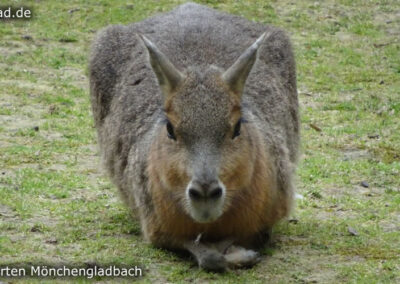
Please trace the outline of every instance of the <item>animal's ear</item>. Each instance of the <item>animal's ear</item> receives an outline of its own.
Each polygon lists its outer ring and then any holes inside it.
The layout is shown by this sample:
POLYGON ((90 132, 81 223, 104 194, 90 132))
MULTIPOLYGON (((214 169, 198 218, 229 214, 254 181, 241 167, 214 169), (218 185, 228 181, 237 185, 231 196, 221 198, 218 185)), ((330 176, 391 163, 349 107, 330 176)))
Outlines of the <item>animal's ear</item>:
POLYGON ((183 80, 184 76, 170 61, 150 40, 143 35, 139 34, 140 39, 141 38, 149 53, 150 61, 153 70, 158 80, 160 86, 162 90, 164 97, 167 97, 179 84, 183 80))
POLYGON ((241 96, 247 78, 251 70, 256 59, 258 49, 265 38, 265 32, 236 60, 234 64, 230 67, 223 73, 222 78, 227 84, 232 91, 239 96, 241 96))

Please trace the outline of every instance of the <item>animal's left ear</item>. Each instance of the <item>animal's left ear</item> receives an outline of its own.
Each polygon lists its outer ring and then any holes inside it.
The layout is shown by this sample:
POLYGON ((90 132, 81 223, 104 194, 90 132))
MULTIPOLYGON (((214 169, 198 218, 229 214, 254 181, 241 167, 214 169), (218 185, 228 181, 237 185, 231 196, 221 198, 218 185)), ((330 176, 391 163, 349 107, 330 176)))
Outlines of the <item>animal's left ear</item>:
POLYGON ((157 78, 163 94, 165 101, 168 97, 184 78, 184 76, 170 61, 166 56, 166 55, 159 50, 154 43, 144 36, 140 34, 137 35, 141 38, 149 53, 150 61, 153 70, 157 78))
POLYGON ((253 66, 256 59, 258 49, 265 38, 265 32, 236 60, 236 62, 223 73, 222 78, 227 84, 232 91, 240 97, 242 93, 246 80, 253 66))

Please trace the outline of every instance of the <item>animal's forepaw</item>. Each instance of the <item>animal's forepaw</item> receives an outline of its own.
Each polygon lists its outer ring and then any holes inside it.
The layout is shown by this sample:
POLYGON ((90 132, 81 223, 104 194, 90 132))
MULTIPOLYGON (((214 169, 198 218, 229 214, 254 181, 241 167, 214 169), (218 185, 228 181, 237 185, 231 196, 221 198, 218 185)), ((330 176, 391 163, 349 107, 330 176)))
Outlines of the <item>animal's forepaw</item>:
POLYGON ((216 271, 220 272, 225 270, 227 267, 227 262, 225 259, 224 255, 223 255, 216 251, 208 251, 198 260, 199 264, 200 267, 206 270, 211 271, 216 271))
POLYGON ((260 261, 261 260, 258 253, 252 250, 248 250, 242 247, 238 246, 232 246, 227 249, 227 250, 224 256, 226 261, 230 267, 235 268, 246 267, 250 267, 254 265, 260 261))

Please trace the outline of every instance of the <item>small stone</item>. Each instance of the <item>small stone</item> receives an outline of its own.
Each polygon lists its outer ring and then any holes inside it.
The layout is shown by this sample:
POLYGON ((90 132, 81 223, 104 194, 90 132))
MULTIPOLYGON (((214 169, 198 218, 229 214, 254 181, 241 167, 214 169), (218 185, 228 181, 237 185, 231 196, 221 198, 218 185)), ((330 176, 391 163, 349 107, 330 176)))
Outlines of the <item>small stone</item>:
POLYGON ((369 184, 365 181, 362 181, 360 185, 365 188, 369 188, 369 184))
POLYGON ((75 8, 71 9, 67 12, 71 14, 75 12, 80 11, 80 8, 75 8))
POLYGON ((97 266, 97 263, 93 261, 86 261, 83 263, 87 266, 85 267, 91 268, 97 266))
POLYGON ((29 230, 32 232, 42 232, 41 228, 39 227, 41 226, 35 225, 29 230))
POLYGON ((368 135, 368 138, 373 139, 378 139, 380 137, 379 134, 370 134, 372 135, 368 135))
POLYGON ((46 243, 51 244, 57 244, 58 242, 58 240, 54 237, 52 238, 51 238, 47 240, 46 239, 46 243))
POLYGON ((77 40, 74 38, 61 38, 60 37, 59 42, 66 43, 76 42, 77 40))
POLYGON ((321 132, 322 130, 320 127, 312 123, 310 123, 309 126, 318 132, 321 132))
POLYGON ((348 231, 350 235, 354 236, 358 236, 359 234, 355 229, 349 226, 348 227, 348 231))
POLYGON ((295 194, 295 199, 299 199, 300 200, 304 199, 304 196, 300 194, 296 193, 295 194))
POLYGON ((23 34, 22 39, 27 40, 32 40, 33 39, 32 36, 28 35, 24 35, 23 34))

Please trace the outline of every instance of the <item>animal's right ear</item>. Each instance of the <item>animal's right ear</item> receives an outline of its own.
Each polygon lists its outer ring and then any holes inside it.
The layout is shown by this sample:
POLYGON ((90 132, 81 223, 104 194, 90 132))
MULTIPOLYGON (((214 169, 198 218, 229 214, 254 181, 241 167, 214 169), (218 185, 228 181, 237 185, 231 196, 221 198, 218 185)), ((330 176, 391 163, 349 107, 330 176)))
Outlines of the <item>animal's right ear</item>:
POLYGON ((138 34, 140 38, 141 38, 149 53, 150 61, 153 70, 157 78, 163 94, 165 98, 175 90, 180 83, 184 78, 184 76, 154 44, 149 39, 142 35, 138 34))

